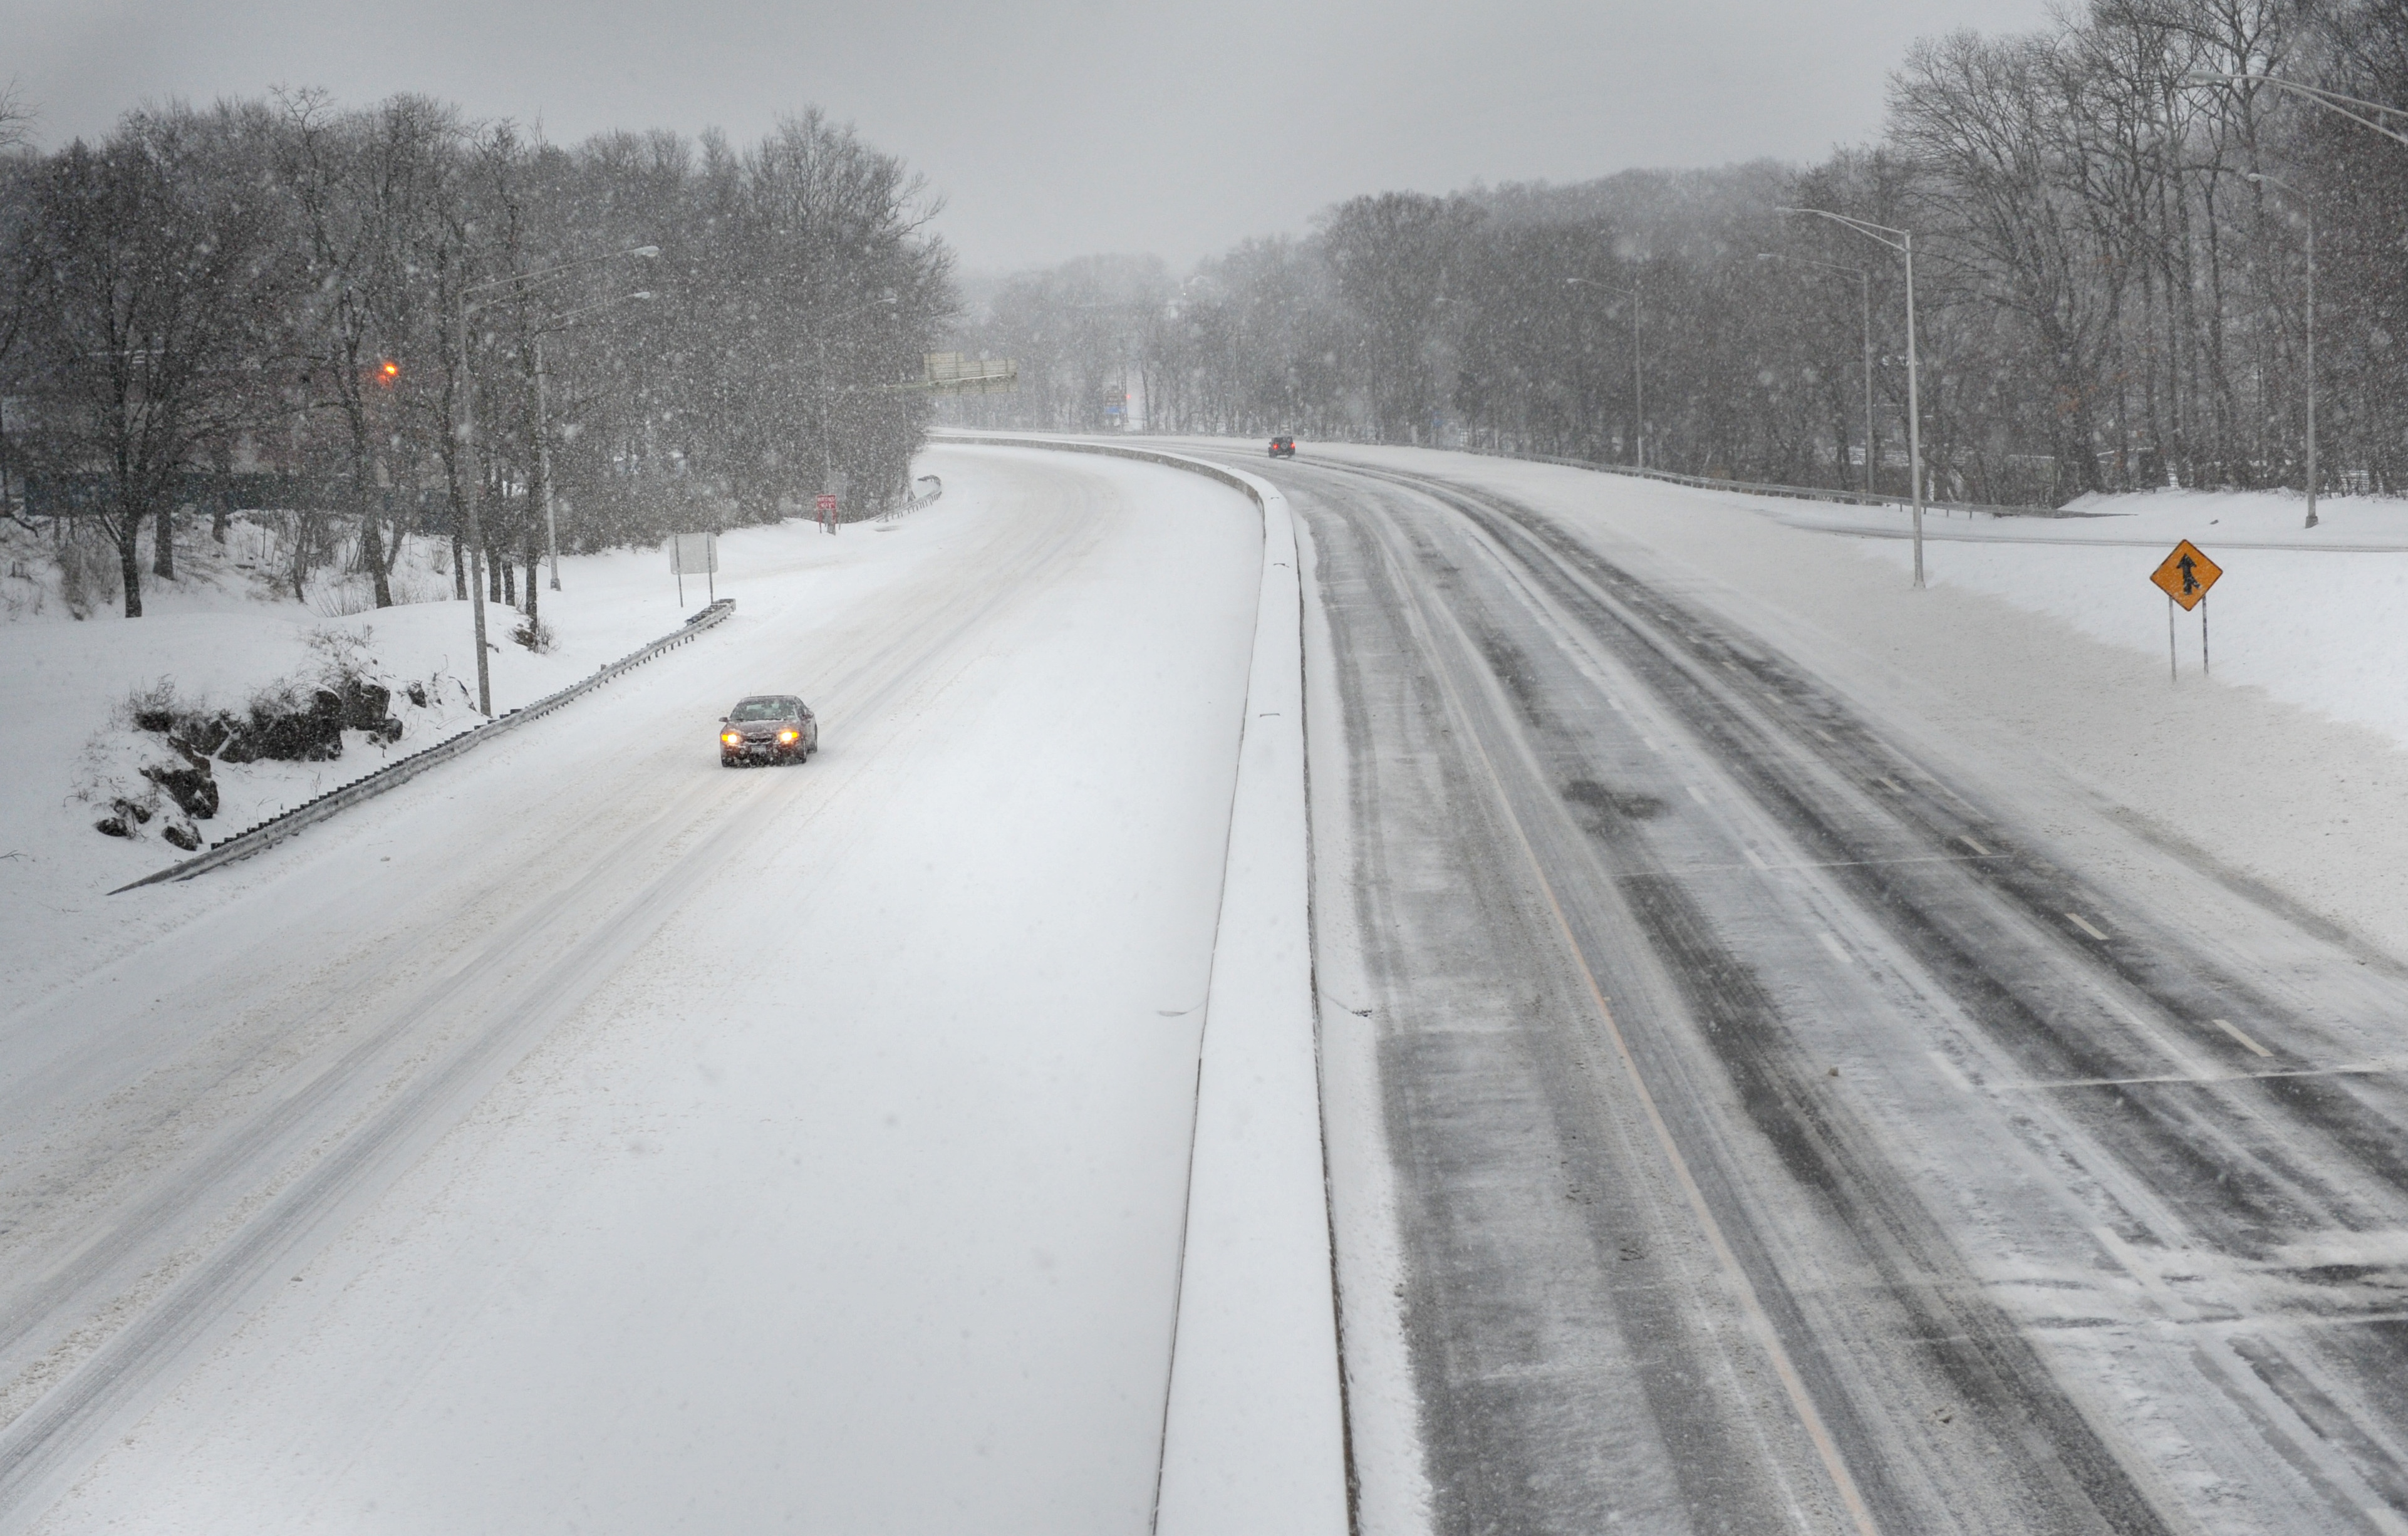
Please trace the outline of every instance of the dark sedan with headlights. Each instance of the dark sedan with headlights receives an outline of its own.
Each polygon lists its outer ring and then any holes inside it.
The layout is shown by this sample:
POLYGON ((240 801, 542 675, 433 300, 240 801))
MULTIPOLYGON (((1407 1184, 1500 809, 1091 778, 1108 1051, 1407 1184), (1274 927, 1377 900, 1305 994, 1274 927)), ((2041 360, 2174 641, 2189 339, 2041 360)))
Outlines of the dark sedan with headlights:
POLYGON ((739 700, 723 719, 719 739, 723 766, 734 767, 749 762, 804 762, 817 750, 818 733, 815 718, 800 698, 790 696, 754 696, 739 700))

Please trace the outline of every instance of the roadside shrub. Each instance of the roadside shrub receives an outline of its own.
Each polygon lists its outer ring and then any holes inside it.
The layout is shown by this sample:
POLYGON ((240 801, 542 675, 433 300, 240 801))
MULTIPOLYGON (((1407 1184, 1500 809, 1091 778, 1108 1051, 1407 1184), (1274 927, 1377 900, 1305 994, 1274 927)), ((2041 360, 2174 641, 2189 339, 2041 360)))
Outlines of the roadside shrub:
POLYGON ((118 552, 105 540, 78 533, 57 547, 55 555, 61 570, 61 597, 76 619, 90 618, 94 611, 117 604, 122 593, 118 552))

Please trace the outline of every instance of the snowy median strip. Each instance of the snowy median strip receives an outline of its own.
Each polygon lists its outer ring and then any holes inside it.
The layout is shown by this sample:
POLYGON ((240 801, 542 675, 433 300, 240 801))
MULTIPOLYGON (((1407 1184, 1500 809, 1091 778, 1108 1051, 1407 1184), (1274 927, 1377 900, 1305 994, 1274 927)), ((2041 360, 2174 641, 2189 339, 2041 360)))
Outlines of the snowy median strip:
POLYGON ((1345 1431, 1321 1113, 1310 923, 1303 708, 1302 602, 1294 524, 1285 499, 1265 481, 1203 460, 1117 444, 945 434, 942 442, 1090 452, 1150 462, 1209 476, 1243 493, 1261 510, 1264 530, 1262 582, 1199 1067, 1195 1137, 1154 1528, 1159 1536, 1342 1535, 1349 1528, 1345 1431))
POLYGON ((681 629, 604 667, 586 679, 472 729, 393 762, 215 844, 207 851, 111 891, 113 895, 168 881, 180 881, 256 854, 308 826, 401 785, 425 770, 553 711, 584 694, 718 624, 734 611, 735 599, 719 599, 690 618, 681 629))

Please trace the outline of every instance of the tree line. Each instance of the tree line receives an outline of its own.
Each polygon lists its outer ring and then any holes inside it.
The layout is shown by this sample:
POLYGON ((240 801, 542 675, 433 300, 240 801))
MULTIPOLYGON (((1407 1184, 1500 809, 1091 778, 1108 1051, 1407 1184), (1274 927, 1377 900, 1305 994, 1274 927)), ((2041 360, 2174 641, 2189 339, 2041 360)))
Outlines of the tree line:
POLYGON ((570 553, 803 512, 839 476, 849 511, 901 496, 930 415, 926 397, 891 387, 914 376, 955 311, 951 253, 928 227, 939 207, 909 167, 812 108, 745 149, 715 134, 609 133, 569 148, 416 94, 353 108, 305 91, 130 113, 104 138, 37 154, 25 145, 25 113, 0 97, 0 503, 19 517, 57 516, 114 546, 128 615, 139 615, 144 574, 172 580, 178 530, 205 519, 220 539, 237 505, 289 513, 292 589, 340 551, 391 603, 390 567, 408 534, 450 539, 456 592, 481 567, 492 596, 533 608, 547 511, 570 553))
MULTIPOLYGON (((2402 489, 2408 462, 2408 148, 2303 98, 2295 84, 2384 107, 2408 106, 2408 0, 2098 0, 2043 32, 1998 37, 1962 32, 1916 44, 1891 77, 1884 136, 1805 167, 1761 163, 1700 172, 1627 172, 1583 184, 1360 196, 1326 211, 1307 236, 1246 242, 1176 281, 1156 263, 1092 259, 999 284, 955 344, 1020 359, 1020 395, 947 405, 966 420, 1087 430, 1114 425, 1114 394, 1130 391, 1150 428, 1483 446, 1773 482, 1906 490, 1907 297, 1903 252, 1809 208, 1913 235, 1923 438, 1932 493, 1976 502, 2057 505, 2085 493, 2160 486, 2303 487, 2306 474, 2310 234, 2315 236, 2318 480, 2327 491, 2402 489)), ((2408 117, 2357 108, 2376 125, 2408 130, 2408 117)))

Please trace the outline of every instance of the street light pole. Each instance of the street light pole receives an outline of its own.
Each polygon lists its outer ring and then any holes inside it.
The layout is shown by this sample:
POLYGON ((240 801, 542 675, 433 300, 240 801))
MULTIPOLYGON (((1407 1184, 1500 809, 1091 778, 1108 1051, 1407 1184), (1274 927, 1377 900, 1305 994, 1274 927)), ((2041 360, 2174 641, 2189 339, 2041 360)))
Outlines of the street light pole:
POLYGON ((2306 528, 2318 526, 2316 505, 2318 489, 2316 418, 2317 384, 2315 370, 2316 300, 2315 296, 2317 222, 2313 205, 2294 188, 2276 177, 2260 173, 2247 173, 2245 179, 2279 190, 2300 204, 2307 218, 2306 257, 2305 391, 2306 453, 2305 463, 2306 528))
POLYGON ((1633 447, 1635 467, 1642 470, 1646 468, 1645 451, 1646 435, 1643 399, 1643 366, 1641 331, 1641 295, 1636 284, 1627 288, 1581 278, 1570 278, 1566 284, 1595 288, 1625 297, 1630 302, 1634 395, 1633 447))
POLYGON ((550 590, 561 591, 558 568, 558 551, 553 482, 549 454, 547 378, 543 356, 543 337, 573 318, 623 302, 653 298, 652 292, 635 291, 550 317, 543 327, 534 331, 532 344, 537 396, 535 430, 543 498, 550 590))
POLYGON ((1912 232, 1821 209, 1784 207, 1775 210, 1787 215, 1813 215, 1835 222, 1903 254, 1906 287, 1906 323, 1908 348, 1910 469, 1913 513, 1914 584, 1918 590, 1926 586, 1923 531, 1926 490, 1920 442, 1919 368, 1912 232))
POLYGON ((492 714, 480 505, 483 490, 483 475, 476 461, 472 377, 467 327, 472 309, 464 288, 459 295, 456 321, 458 325, 460 423, 457 454, 466 459, 463 468, 476 482, 463 490, 462 500, 470 568, 468 585, 471 603, 480 713, 490 719, 492 714))
POLYGON ((1861 303, 1865 422, 1864 464, 1864 485, 1867 495, 1873 494, 1874 419, 1873 354, 1870 322, 1870 270, 1782 252, 1761 252, 1757 260, 1786 260, 1856 276, 1859 280, 1861 303))
MULTIPOLYGON (((2189 88, 2258 84, 2293 94, 2408 148, 2408 134, 2362 114, 2368 112, 2408 123, 2408 110, 2346 95, 2266 74, 2194 71, 2181 78, 2176 83, 2189 88)), ((2307 207, 2309 232, 2307 380, 2308 442, 2308 527, 2315 526, 2316 462, 2315 458, 2314 345, 2315 251, 2315 220, 2313 207, 2307 207)), ((2305 206, 2308 201, 2292 189, 2273 178, 2253 173, 2247 179, 2276 185, 2305 206)))
POLYGON ((470 569, 470 585, 480 712, 491 719, 492 709, 485 607, 480 506, 484 480, 475 462, 475 425, 468 321, 475 312, 508 294, 471 302, 469 294, 489 290, 523 290, 523 285, 550 280, 567 270, 624 256, 653 258, 660 253, 657 246, 643 246, 464 286, 456 296, 456 320, 458 330, 460 421, 458 452, 468 457, 467 468, 477 476, 474 489, 462 496, 470 569))
POLYGON ((1868 495, 1873 495, 1875 468, 1873 353, 1870 297, 1870 269, 1859 269, 1864 363, 1864 385, 1866 418, 1864 484, 1868 495))
POLYGON ((542 508, 545 523, 549 590, 560 592, 555 507, 547 427, 548 406, 542 337, 538 332, 532 342, 537 400, 535 433, 538 453, 538 471, 542 486, 542 508))

